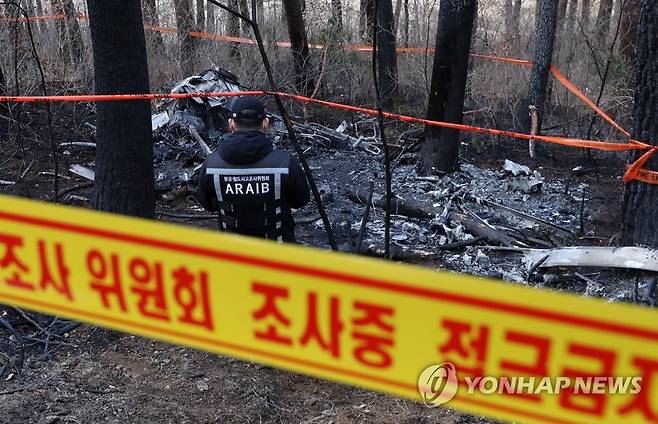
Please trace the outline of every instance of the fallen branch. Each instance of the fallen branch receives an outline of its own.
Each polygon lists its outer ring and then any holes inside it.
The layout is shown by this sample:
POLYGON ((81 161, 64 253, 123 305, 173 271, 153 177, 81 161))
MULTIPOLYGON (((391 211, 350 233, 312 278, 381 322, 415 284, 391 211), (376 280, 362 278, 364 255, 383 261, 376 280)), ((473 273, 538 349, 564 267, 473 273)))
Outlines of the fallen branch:
POLYGON ((360 253, 363 239, 364 238, 370 211, 374 192, 374 181, 370 181, 369 193, 367 202, 365 204, 365 209, 362 218, 360 228, 359 230, 355 247, 355 253, 360 253))
POLYGON ((471 239, 459 241, 438 246, 437 249, 440 250, 452 250, 470 246, 474 245, 482 241, 486 240, 486 237, 482 236, 478 236, 480 237, 475 237, 471 239))
POLYGON ((62 190, 59 194, 59 196, 62 196, 71 192, 83 189, 92 187, 94 186, 94 182, 90 182, 81 184, 62 190))
POLYGON ((81 147, 96 148, 96 143, 90 142, 63 142, 65 143, 60 143, 59 147, 81 147))
POLYGON ((494 207, 507 212, 536 223, 567 234, 571 236, 575 236, 575 232, 569 229, 545 220, 528 214, 519 210, 506 206, 490 200, 482 199, 475 199, 481 202, 486 206, 494 207))
MULTIPOLYGON (((475 219, 465 214, 455 211, 448 212, 448 220, 463 225, 467 232, 477 237, 483 237, 489 241, 502 244, 506 246, 514 245, 515 239, 510 236, 490 227, 475 219)), ((389 208, 392 213, 409 217, 423 219, 432 219, 441 212, 435 208, 419 202, 395 197, 389 203, 389 208)), ((365 204, 365 200, 370 196, 363 190, 348 190, 347 197, 356 203, 365 204)), ((373 197, 372 204, 377 207, 386 210, 384 199, 380 196, 373 197)))

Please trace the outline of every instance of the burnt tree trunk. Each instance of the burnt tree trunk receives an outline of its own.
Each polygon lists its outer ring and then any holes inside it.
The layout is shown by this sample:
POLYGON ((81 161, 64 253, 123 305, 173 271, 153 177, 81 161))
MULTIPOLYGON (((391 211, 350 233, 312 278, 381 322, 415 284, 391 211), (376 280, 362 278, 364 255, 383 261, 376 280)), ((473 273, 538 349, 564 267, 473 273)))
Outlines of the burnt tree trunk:
POLYGON ((595 32, 600 43, 605 43, 609 33, 610 26, 610 22, 613 6, 613 0, 601 0, 600 3, 596 21, 595 26, 595 32))
POLYGON ((302 12, 301 4, 299 0, 284 0, 283 3, 287 21, 289 39, 290 39, 295 78, 295 84, 298 92, 304 95, 310 95, 313 91, 313 81, 310 75, 310 54, 304 20, 302 12))
MULTIPOLYGON (((633 110, 633 119, 634 123, 633 138, 653 145, 658 145, 658 120, 656 116, 658 104, 658 41, 658 4, 653 0, 642 0, 638 35, 637 40, 637 52, 635 64, 636 85, 633 110)), ((625 186, 623 210, 623 228, 625 245, 645 245, 658 249, 658 186, 634 181, 625 186)), ((644 167, 650 170, 658 171, 658 156, 653 156, 644 167)))
POLYGON ((393 18, 392 0, 378 0, 377 23, 377 52, 378 70, 381 105, 384 111, 393 111, 397 89, 397 62, 396 39, 393 18))
MULTIPOLYGON (((427 119, 457 123, 462 123, 464 99, 473 26, 476 9, 476 0, 441 0, 440 4, 431 84, 428 105, 427 119)), ((426 175, 435 171, 444 172, 452 172, 458 169, 459 131, 429 126, 425 126, 425 139, 421 151, 420 173, 426 175)))
POLYGON ((629 63, 633 63, 635 59, 636 40, 638 29, 638 23, 640 19, 640 0, 625 0, 623 8, 621 11, 622 15, 620 43, 620 53, 629 63))
POLYGON ((539 18, 537 22, 535 38, 536 42, 533 67, 532 68, 528 95, 526 101, 522 102, 518 114, 518 118, 521 123, 523 131, 530 132, 531 122, 529 111, 529 107, 533 106, 537 108, 538 120, 538 131, 541 129, 544 107, 549 77, 549 69, 551 65, 554 47, 557 12, 557 0, 539 0, 538 5, 538 14, 539 18))
POLYGON ((180 45, 180 65, 182 76, 188 76, 194 73, 195 40, 190 34, 194 29, 194 22, 190 0, 174 0, 174 6, 178 38, 180 45))
MULTIPOLYGON (((130 101, 126 102, 97 102, 96 165, 93 205, 95 209, 149 218, 153 218, 155 199, 152 159, 153 153, 150 113, 151 109, 149 101, 130 101)), ((149 92, 149 78, 142 16, 139 0, 121 1, 87 0, 93 49, 95 88, 96 94, 129 94, 149 92)))

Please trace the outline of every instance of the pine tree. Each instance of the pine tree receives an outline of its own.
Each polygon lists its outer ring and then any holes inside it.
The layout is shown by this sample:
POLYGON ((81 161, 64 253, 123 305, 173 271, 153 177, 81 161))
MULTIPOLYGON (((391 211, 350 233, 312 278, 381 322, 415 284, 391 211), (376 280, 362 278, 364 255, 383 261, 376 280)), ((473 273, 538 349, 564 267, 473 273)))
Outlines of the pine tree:
MULTIPOLYGON (((441 0, 439 12, 435 50, 427 116, 428 120, 434 120, 461 123, 463 118, 463 108, 473 25, 477 8, 477 0, 441 0)), ((424 174, 429 174, 435 171, 444 172, 452 172, 458 169, 459 131, 429 126, 425 127, 425 138, 422 147, 419 171, 424 174)))
MULTIPOLYGON (((154 185, 154 173, 152 163, 153 151, 150 112, 150 103, 146 101, 129 101, 125 102, 97 102, 96 165, 93 203, 94 209, 149 218, 153 217, 155 200, 154 185)), ((149 92, 149 79, 142 14, 139 0, 112 1, 102 0, 87 0, 93 50, 95 89, 96 94, 132 94, 149 92)))

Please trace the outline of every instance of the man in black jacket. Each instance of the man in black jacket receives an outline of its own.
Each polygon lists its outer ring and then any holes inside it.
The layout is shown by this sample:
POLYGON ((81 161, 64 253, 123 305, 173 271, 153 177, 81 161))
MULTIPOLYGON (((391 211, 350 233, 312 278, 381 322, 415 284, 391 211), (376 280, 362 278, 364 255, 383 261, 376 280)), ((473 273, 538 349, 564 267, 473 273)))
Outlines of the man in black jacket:
POLYGON ((229 121, 230 134, 219 144, 218 150, 209 155, 201 171, 197 196, 203 207, 212 212, 219 212, 219 230, 284 242, 295 242, 295 237, 291 208, 300 208, 307 204, 310 198, 309 189, 305 176, 297 160, 288 152, 273 149, 272 143, 265 136, 269 123, 262 102, 256 98, 244 96, 236 99, 231 108, 231 117, 229 121))

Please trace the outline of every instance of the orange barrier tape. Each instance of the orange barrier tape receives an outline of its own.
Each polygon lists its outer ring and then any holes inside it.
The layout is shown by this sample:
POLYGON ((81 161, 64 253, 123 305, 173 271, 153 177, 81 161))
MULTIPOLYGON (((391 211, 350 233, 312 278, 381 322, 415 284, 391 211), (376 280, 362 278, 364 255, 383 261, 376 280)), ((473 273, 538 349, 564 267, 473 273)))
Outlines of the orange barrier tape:
MULTIPOLYGON (((550 70, 551 74, 568 90, 580 99, 595 112, 614 127, 626 137, 630 137, 630 133, 623 128, 601 109, 597 106, 563 74, 556 68, 551 65, 550 70)), ((228 36, 204 32, 193 31, 189 33, 190 36, 214 41, 237 43, 249 45, 256 45, 256 41, 249 39, 240 37, 228 36)), ((488 55, 476 54, 471 54, 471 57, 528 67, 532 67, 533 61, 488 55)), ((352 51, 371 52, 373 46, 361 44, 344 44, 339 47, 344 50, 352 51)), ((177 28, 159 26, 148 24, 144 24, 144 29, 161 33, 176 34, 177 28)), ((432 53, 436 50, 432 48, 402 47, 398 47, 396 52, 409 53, 432 53)), ((18 18, 17 21, 27 21, 65 19, 68 17, 62 13, 58 15, 41 16, 25 18, 18 18)), ((274 43, 277 47, 291 48, 291 43, 284 41, 278 41, 274 43)), ((311 44, 307 45, 313 49, 325 49, 325 44, 311 44)), ((88 16, 79 14, 74 17, 84 20, 88 20, 88 16)), ((5 18, 5 20, 16 20, 13 18, 5 18)))
MULTIPOLYGON (((529 140, 534 139, 555 144, 609 151, 640 150, 648 151, 627 169, 623 179, 626 183, 636 180, 654 184, 658 181, 658 174, 641 168, 657 150, 652 146, 632 140, 626 144, 585 140, 546 136, 531 136, 526 134, 427 120, 408 116, 385 113, 387 118, 413 123, 502 136, 529 140)), ((197 94, 190 96, 186 94, 150 94, 148 95, 123 95, 131 97, 103 96, 56 96, 48 98, 33 97, 34 101, 105 101, 150 100, 169 98, 180 99, 190 97, 205 97, 197 94)), ((627 138, 632 135, 622 127, 593 102, 564 75, 551 64, 550 71, 556 80, 627 138)), ((218 97, 222 96, 276 94, 293 100, 362 113, 372 116, 377 116, 377 111, 313 99, 285 93, 271 93, 260 91, 245 93, 209 93, 208 97, 218 97)), ((193 37, 217 41, 256 45, 255 41, 250 39, 195 31, 188 34, 193 37)), ((533 61, 478 54, 471 54, 471 57, 528 67, 533 65, 533 61)), ((367 52, 372 50, 372 45, 345 44, 340 47, 345 50, 367 52)), ((19 21, 66 19, 67 15, 58 15, 18 18, 19 21)), ((145 24, 144 29, 164 33, 176 33, 178 29, 145 24)), ((424 53, 435 52, 433 48, 397 48, 397 52, 424 53)), ((279 47, 290 48, 291 43, 278 40, 275 44, 279 47)), ((325 44, 309 44, 309 48, 324 49, 325 44)), ((76 19, 88 20, 87 15, 77 14, 76 19)))
MULTIPOLYGON (((658 146, 652 146, 633 139, 624 144, 607 141, 597 141, 551 136, 532 135, 521 133, 446 122, 429 120, 395 113, 383 112, 384 117, 403 122, 451 129, 526 140, 537 140, 566 146, 616 152, 634 150, 647 150, 635 163, 629 167, 624 177, 625 183, 635 180, 656 184, 657 179, 652 178, 651 171, 643 170, 643 166, 656 151, 658 146)), ((230 97, 252 95, 274 95, 304 103, 311 103, 326 107, 358 113, 376 117, 379 112, 375 110, 340 103, 325 101, 288 93, 259 90, 239 92, 200 93, 128 94, 106 95, 75 95, 53 96, 10 96, 0 97, 0 103, 17 102, 23 103, 46 102, 99 102, 122 101, 148 101, 166 99, 205 98, 214 97, 230 97)))
MULTIPOLYGON (((634 180, 654 185, 658 185, 658 172, 646 170, 647 169, 638 169, 633 176, 631 181, 634 180)), ((627 165, 627 174, 630 169, 632 165, 627 165)), ((626 175, 624 182, 628 183, 630 181, 626 181, 626 175)))
POLYGON ((601 109, 596 105, 564 75, 558 69, 551 65, 550 70, 554 77, 567 89, 578 97, 605 120, 608 122, 625 136, 629 138, 632 135, 618 124, 601 109))

